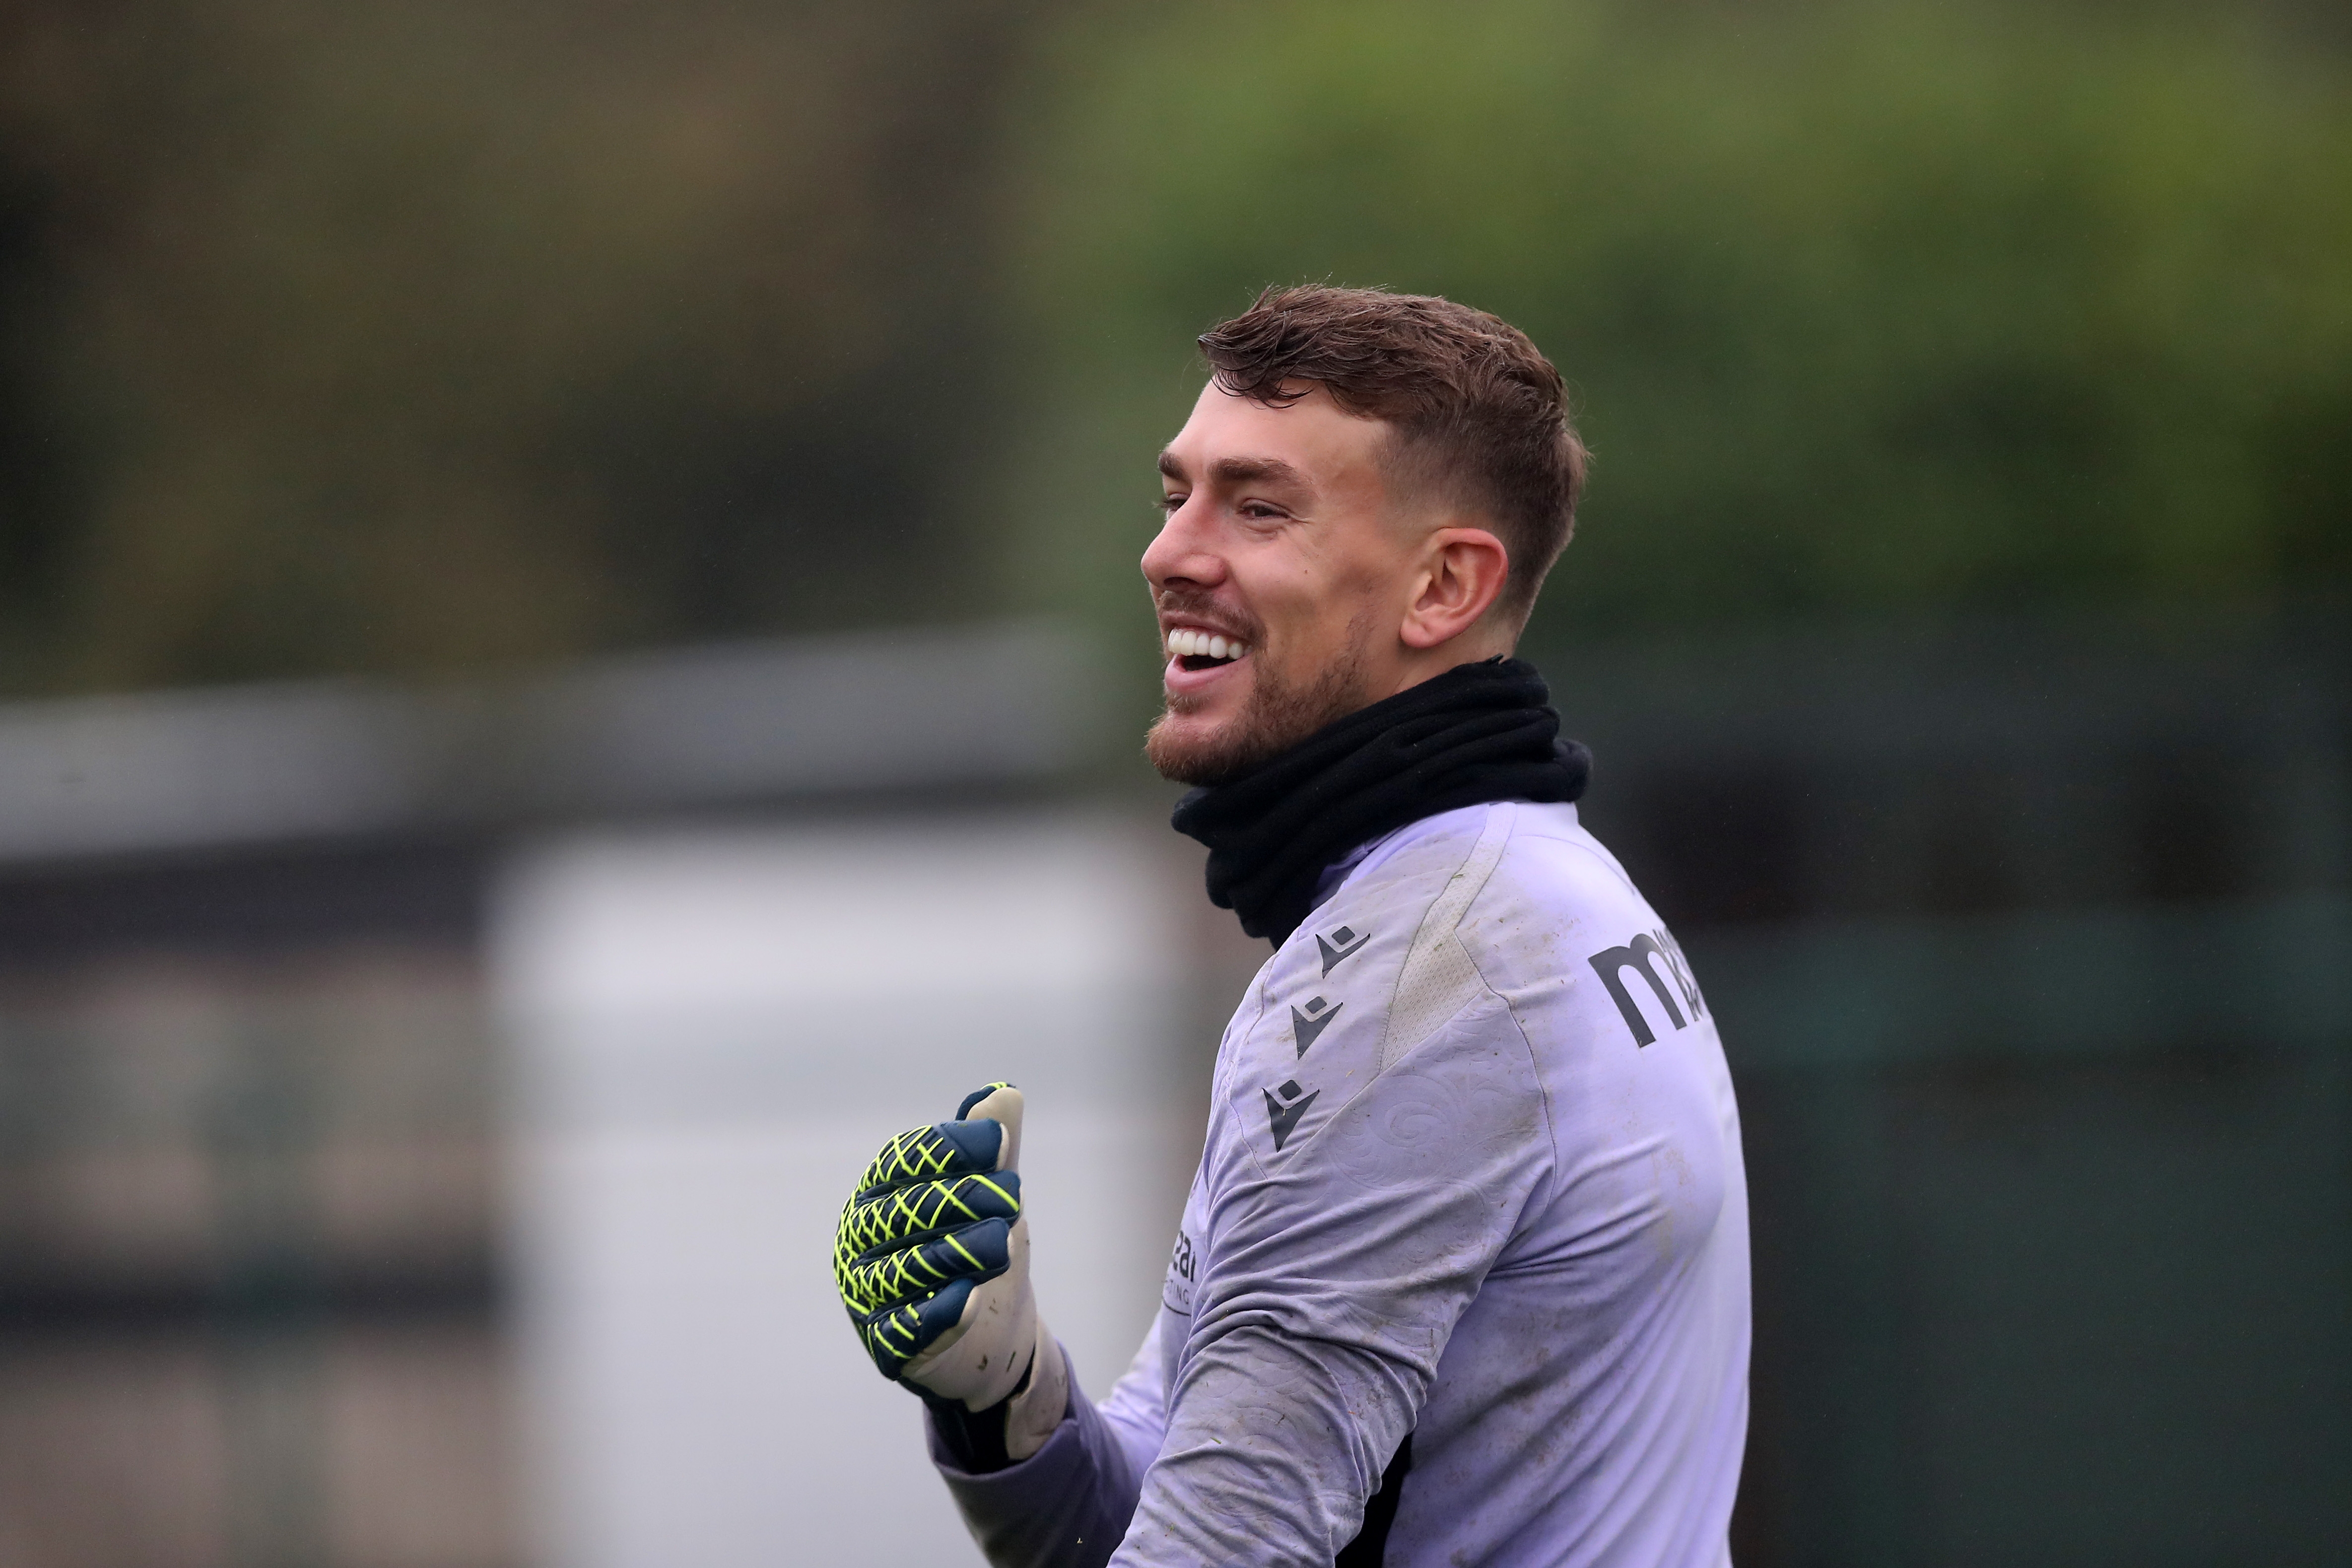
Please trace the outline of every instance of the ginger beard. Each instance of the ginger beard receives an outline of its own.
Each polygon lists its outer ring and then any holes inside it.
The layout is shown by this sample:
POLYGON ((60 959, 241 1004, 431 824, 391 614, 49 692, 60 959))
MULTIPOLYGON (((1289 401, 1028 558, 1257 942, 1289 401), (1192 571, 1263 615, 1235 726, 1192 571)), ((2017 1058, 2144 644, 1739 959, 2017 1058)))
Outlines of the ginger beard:
MULTIPOLYGON (((1249 647, 1248 689, 1237 711, 1223 723, 1206 730, 1184 721, 1209 704, 1198 696, 1168 693, 1163 712, 1146 734, 1145 754, 1164 778, 1189 785, 1212 786, 1231 783, 1339 719, 1369 704, 1362 689, 1368 612, 1352 618, 1342 647, 1310 672, 1295 672, 1271 655, 1262 625, 1239 623, 1230 610, 1219 619, 1242 633, 1249 647)), ((1173 595, 1163 596, 1164 605, 1176 608, 1181 601, 1173 595)))

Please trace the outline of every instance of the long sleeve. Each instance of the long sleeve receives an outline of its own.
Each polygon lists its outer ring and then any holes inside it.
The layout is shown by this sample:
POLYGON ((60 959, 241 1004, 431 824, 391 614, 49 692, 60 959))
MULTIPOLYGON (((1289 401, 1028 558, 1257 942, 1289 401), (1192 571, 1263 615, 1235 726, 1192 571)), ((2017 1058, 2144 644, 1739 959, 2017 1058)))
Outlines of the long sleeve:
POLYGON ((1072 1372, 1070 1403, 1063 1420, 1043 1448, 1024 1462, 977 1476, 961 1471, 927 1419, 930 1453, 976 1542, 993 1568, 1102 1568, 1127 1529, 1137 1498, 1139 1479, 1156 1451, 1164 1409, 1157 1323, 1131 1365, 1099 1410, 1087 1400, 1072 1372))
POLYGON ((1549 1163, 1549 1123, 1527 1044, 1507 1007, 1471 978, 1472 999, 1392 1066, 1381 1071, 1378 1031, 1361 1032, 1369 1046, 1325 1062, 1318 1095, 1353 1097, 1278 1143, 1279 1093, 1303 1093, 1297 1080, 1260 1087, 1256 1067, 1296 1072, 1287 1039, 1270 1063, 1249 1063, 1224 1087, 1210 1151, 1215 1248, 1170 1394, 1166 1436, 1116 1562, 1119 1568, 1181 1568, 1245 1561, 1257 1568, 1327 1568, 1361 1526, 1365 1505, 1414 1422, 1454 1325, 1502 1251, 1549 1163))

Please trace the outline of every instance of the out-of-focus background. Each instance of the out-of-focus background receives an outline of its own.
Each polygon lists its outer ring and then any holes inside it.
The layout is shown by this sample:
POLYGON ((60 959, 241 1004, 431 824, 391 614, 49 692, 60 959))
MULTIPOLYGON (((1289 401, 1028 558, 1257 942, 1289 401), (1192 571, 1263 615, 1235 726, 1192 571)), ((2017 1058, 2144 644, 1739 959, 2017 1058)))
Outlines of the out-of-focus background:
POLYGON ((1209 908, 1138 748, 1158 662, 1134 563, 1154 524, 1152 458, 1199 384, 1192 338, 1268 282, 1316 278, 1447 293, 1521 324, 1569 374, 1597 461, 1588 507, 1527 638, 1599 771, 1585 809, 1681 935, 1723 1026, 1743 1102, 1756 1228, 1755 1418, 1734 1543, 1741 1564, 2329 1564, 2352 1554, 2352 24, 2323 0, 1170 5, 546 0, 20 0, 0 10, 0 1564, 7 1568, 681 1568, 977 1561, 920 1458, 914 1404, 866 1370, 827 1291, 829 1222, 872 1145, 1001 1074, 1024 1082, 1042 1300, 1098 1394, 1144 1329, 1202 1118, 1215 1035, 1262 952, 1209 908))

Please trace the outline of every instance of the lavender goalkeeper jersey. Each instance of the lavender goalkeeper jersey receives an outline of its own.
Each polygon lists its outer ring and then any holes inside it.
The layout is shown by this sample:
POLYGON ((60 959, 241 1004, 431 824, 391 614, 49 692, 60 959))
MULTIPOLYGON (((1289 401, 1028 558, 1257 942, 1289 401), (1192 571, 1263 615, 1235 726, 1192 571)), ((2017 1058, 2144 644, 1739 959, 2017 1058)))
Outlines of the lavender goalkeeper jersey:
POLYGON ((1749 1329, 1746 1198, 1734 1097, 1713 1019, 1674 938, 1570 806, 1504 802, 1428 817, 1372 844, 1258 974, 1220 1045, 1209 1133, 1152 1328, 1132 1366, 1097 1409, 1080 1396, 1045 1449, 1006 1471, 946 1477, 977 1537, 999 1568, 1154 1568, 1352 1563, 1505 1568, 1708 1568, 1727 1563, 1727 1531, 1744 1443, 1749 1329))

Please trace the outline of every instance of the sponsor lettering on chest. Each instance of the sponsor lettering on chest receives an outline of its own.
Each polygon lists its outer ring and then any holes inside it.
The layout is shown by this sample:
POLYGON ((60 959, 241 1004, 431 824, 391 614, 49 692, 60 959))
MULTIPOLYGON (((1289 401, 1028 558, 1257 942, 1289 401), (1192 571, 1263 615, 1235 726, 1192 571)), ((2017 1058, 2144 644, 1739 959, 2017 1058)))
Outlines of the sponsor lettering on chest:
POLYGON ((1173 1311, 1188 1315, 1192 1312, 1197 1261, 1193 1241, 1189 1230, 1180 1230, 1171 1256, 1163 1288, 1163 1304, 1173 1311))

